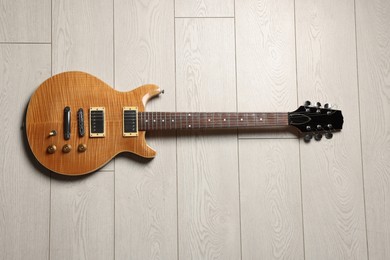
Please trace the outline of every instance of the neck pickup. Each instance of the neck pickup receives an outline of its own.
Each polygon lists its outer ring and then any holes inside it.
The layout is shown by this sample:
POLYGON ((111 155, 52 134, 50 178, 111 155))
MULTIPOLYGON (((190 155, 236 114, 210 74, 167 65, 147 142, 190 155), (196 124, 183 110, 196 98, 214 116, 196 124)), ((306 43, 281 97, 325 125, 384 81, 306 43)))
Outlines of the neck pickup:
POLYGON ((90 110, 90 137, 105 137, 105 108, 103 107, 91 107, 90 110))

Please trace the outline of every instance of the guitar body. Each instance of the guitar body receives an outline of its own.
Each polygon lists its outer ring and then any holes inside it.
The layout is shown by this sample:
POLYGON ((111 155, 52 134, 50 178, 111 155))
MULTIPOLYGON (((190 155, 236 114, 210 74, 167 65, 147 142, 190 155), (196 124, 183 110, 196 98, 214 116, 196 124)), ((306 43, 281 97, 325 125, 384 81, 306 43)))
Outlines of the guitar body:
POLYGON ((66 72, 54 76, 43 82, 30 99, 26 116, 26 133, 29 145, 35 157, 45 168, 58 173, 68 175, 81 175, 95 171, 103 166, 119 153, 124 152, 130 152, 146 158, 153 158, 157 153, 147 145, 145 139, 145 131, 138 131, 138 136, 123 137, 123 107, 137 107, 139 112, 144 111, 145 104, 151 98, 160 93, 160 89, 154 85, 145 85, 129 92, 118 92, 94 76, 81 72, 66 72), (105 107, 105 137, 90 137, 89 111, 91 107, 105 107), (70 107, 70 136, 69 140, 64 140, 64 107, 70 107), (84 124, 85 136, 79 135, 77 110, 81 108, 84 112, 84 124), (79 145, 83 146, 82 151, 78 150, 79 145), (68 152, 63 152, 66 148, 68 152), (49 146, 51 150, 48 152, 49 146))
POLYGON ((67 175, 83 175, 97 170, 106 164, 119 153, 128 152, 147 158, 153 158, 157 153, 146 144, 145 131, 163 131, 211 129, 257 129, 271 127, 295 127, 304 137, 304 142, 309 142, 313 137, 317 141, 321 140, 323 135, 328 139, 332 139, 333 133, 342 130, 343 118, 341 111, 330 108, 329 104, 322 106, 318 101, 315 106, 311 106, 309 101, 292 112, 146 112, 145 107, 147 100, 163 92, 155 85, 144 85, 129 92, 118 92, 99 79, 89 74, 82 72, 66 72, 54 76, 43 82, 32 96, 27 109, 25 127, 28 142, 32 152, 36 158, 45 168, 57 173, 67 175))

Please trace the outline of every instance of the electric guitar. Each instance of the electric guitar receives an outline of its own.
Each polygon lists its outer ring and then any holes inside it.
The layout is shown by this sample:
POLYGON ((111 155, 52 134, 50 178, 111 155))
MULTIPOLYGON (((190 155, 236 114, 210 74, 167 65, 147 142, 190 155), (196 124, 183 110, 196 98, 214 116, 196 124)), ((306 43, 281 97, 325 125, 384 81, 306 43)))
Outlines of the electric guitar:
POLYGON ((95 171, 103 166, 119 153, 128 152, 147 158, 153 158, 157 152, 147 145, 144 134, 148 131, 203 129, 254 129, 272 127, 296 127, 303 136, 305 141, 310 141, 314 135, 315 140, 320 140, 324 134, 327 139, 332 138, 333 132, 341 130, 343 123, 343 117, 340 110, 331 109, 327 104, 322 108, 318 102, 316 106, 311 106, 309 101, 293 112, 277 113, 233 113, 220 112, 216 113, 176 112, 145 112, 145 105, 150 98, 163 93, 157 85, 144 85, 128 92, 118 92, 94 76, 81 72, 66 72, 53 76, 42 83, 32 96, 28 105, 25 121, 26 136, 32 152, 41 165, 51 171, 66 175, 82 175, 95 171))

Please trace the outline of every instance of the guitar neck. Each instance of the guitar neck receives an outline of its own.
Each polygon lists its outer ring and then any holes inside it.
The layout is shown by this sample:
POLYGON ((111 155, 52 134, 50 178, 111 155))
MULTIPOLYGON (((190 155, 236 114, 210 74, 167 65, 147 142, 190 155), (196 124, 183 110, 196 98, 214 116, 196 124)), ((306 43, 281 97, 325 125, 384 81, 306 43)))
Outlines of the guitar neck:
POLYGON ((138 121, 139 125, 138 128, 140 131, 161 130, 199 129, 244 129, 268 127, 284 127, 289 125, 288 118, 288 113, 238 113, 234 112, 230 113, 224 112, 211 112, 207 113, 199 112, 194 113, 192 112, 138 112, 138 121))

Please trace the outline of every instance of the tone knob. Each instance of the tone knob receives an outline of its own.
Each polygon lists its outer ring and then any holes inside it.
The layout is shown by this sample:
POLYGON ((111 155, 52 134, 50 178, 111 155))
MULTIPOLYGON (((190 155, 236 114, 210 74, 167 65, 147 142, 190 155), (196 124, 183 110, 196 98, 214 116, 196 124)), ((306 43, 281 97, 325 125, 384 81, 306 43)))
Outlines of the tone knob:
POLYGON ((47 148, 47 153, 52 154, 56 152, 56 146, 54 145, 49 145, 47 148))
POLYGON ((69 153, 71 150, 72 149, 71 145, 67 144, 66 144, 62 147, 62 151, 65 153, 69 153))
POLYGON ((84 152, 88 149, 87 148, 86 144, 79 144, 78 147, 78 151, 80 152, 84 152))

